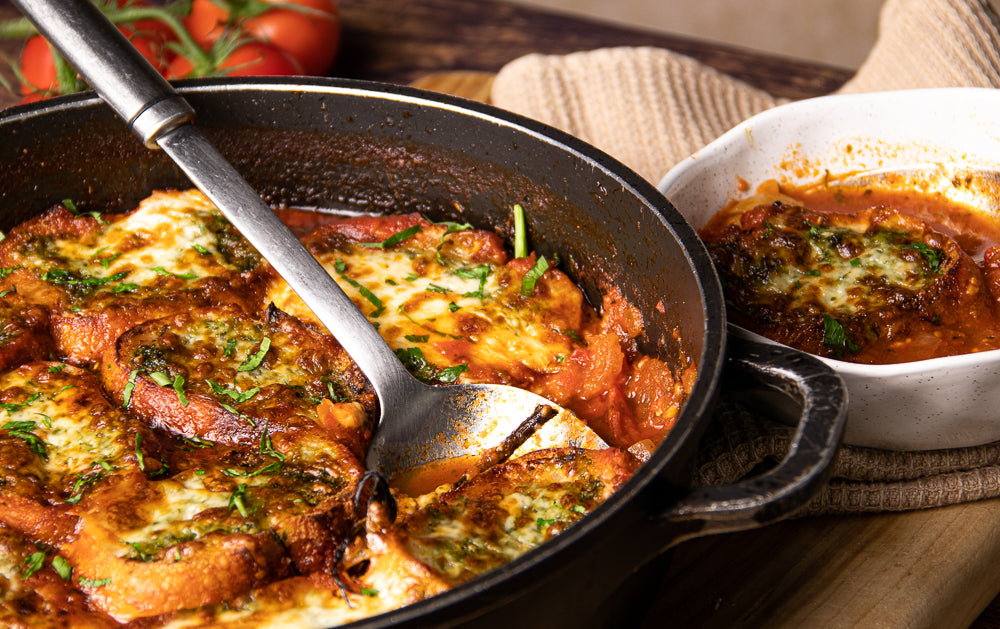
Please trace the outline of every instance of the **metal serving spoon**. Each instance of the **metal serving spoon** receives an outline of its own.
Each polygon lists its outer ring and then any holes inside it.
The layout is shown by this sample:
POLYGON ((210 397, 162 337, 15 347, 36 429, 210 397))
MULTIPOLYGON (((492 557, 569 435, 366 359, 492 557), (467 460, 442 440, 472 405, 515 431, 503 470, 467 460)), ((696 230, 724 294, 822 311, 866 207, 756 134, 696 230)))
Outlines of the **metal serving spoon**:
POLYGON ((205 194, 267 260, 333 334, 372 383, 380 402, 381 416, 365 464, 387 478, 436 460, 467 456, 474 467, 484 467, 509 457, 519 446, 525 451, 556 445, 575 445, 598 448, 607 445, 577 417, 535 394, 503 385, 469 385, 427 386, 412 376, 350 298, 240 175, 192 123, 195 111, 152 67, 90 0, 14 0, 17 6, 149 148, 162 148, 192 181, 205 194))

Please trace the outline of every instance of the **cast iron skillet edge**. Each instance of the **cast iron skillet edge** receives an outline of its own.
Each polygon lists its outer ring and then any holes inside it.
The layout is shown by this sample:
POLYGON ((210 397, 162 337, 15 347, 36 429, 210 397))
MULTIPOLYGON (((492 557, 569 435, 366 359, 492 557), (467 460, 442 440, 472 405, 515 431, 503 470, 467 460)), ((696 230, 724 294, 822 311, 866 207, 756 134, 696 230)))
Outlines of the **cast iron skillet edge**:
MULTIPOLYGON (((286 79, 221 80, 180 83, 181 90, 200 110, 218 100, 232 99, 242 110, 260 109, 261 125, 277 113, 260 104, 273 92, 285 99, 281 124, 294 126, 296 106, 302 131, 339 121, 339 112, 330 112, 329 119, 315 120, 311 101, 324 95, 349 94, 404 102, 418 109, 443 110, 471 116, 500 129, 514 130, 561 149, 595 170, 620 183, 622 192, 640 197, 682 245, 683 253, 699 279, 706 314, 700 351, 696 354, 700 373, 676 428, 653 456, 620 491, 576 526, 532 553, 450 592, 358 624, 373 627, 405 622, 451 626, 476 620, 478 626, 509 624, 509 619, 491 615, 492 622, 483 623, 482 615, 515 601, 527 605, 525 590, 541 591, 540 602, 551 602, 562 581, 575 584, 557 600, 579 600, 608 590, 611 580, 677 542, 697 535, 748 528, 779 519, 805 503, 824 479, 842 430, 846 398, 840 380, 819 361, 795 352, 775 353, 773 348, 731 343, 728 364, 767 380, 769 385, 803 401, 803 413, 789 457, 765 477, 727 487, 701 489, 691 493, 683 489, 679 461, 690 457, 714 404, 727 347, 721 287, 701 243, 692 229, 655 188, 613 159, 574 138, 536 122, 479 103, 398 86, 330 79, 288 84, 286 79), (603 577, 580 586, 578 573, 581 569, 603 577), (590 558, 572 560, 585 547, 590 558)), ((80 109, 105 122, 110 113, 94 96, 67 97, 28 107, 15 107, 0 116, 0 127, 39 115, 65 113, 71 121, 80 109)), ((135 139, 136 181, 146 181, 145 167, 158 169, 152 179, 166 176, 167 167, 142 154, 141 144, 135 139)), ((531 625, 571 620, 565 608, 550 619, 537 613, 531 625)), ((39 194, 54 193, 49 202, 61 200, 60 191, 41 190, 39 194)), ((406 124, 399 120, 385 120, 386 125, 406 124)), ((100 186, 99 176, 88 185, 100 186)))

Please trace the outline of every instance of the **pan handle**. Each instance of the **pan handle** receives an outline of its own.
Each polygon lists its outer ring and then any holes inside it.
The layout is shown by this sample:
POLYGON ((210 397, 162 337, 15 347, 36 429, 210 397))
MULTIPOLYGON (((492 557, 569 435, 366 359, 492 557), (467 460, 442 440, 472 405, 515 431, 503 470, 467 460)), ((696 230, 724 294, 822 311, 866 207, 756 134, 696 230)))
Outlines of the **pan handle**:
POLYGON ((784 346, 749 340, 731 332, 727 340, 728 369, 740 375, 748 375, 764 387, 783 394, 801 405, 799 422, 786 456, 775 468, 758 476, 730 485, 697 488, 673 503, 658 515, 659 519, 689 525, 681 527, 689 533, 677 540, 703 535, 749 529, 783 518, 806 504, 826 481, 843 432, 847 414, 847 389, 841 377, 830 367, 816 357, 784 346))

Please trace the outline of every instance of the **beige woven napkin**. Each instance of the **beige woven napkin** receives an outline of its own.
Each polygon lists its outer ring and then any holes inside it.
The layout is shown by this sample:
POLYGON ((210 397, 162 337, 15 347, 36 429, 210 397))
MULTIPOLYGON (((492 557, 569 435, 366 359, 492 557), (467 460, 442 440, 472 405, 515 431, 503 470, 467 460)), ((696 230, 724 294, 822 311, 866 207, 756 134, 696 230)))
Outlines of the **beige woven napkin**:
MULTIPOLYGON (((556 126, 608 152, 655 184, 672 166, 746 118, 785 101, 675 52, 654 48, 621 47, 556 56, 530 55, 511 62, 500 71, 493 84, 491 99, 494 104, 556 126)), ((857 73, 837 91, 845 93, 928 87, 1000 87, 1000 20, 985 0, 886 0, 879 17, 879 38, 857 73)), ((1000 442, 980 447, 929 452, 891 452, 842 445, 835 463, 831 482, 802 513, 850 513, 911 510, 1000 496, 1000 442)), ((726 483, 753 474, 786 453, 792 430, 740 408, 733 400, 724 400, 701 446, 693 482, 701 484, 726 483)))

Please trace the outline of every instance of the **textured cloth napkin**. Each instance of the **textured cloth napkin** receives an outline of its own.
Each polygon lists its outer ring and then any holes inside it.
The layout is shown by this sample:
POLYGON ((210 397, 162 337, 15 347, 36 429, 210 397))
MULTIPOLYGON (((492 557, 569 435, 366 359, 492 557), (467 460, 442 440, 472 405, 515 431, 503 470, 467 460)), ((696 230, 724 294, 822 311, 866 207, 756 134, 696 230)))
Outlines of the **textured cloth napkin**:
MULTIPOLYGON (((557 56, 531 55, 512 61, 496 75, 490 97, 494 104, 555 126, 603 149, 656 185, 671 167, 746 118, 786 101, 672 51, 647 47, 617 47, 557 56)), ((880 11, 878 40, 857 72, 837 92, 847 93, 930 87, 1000 87, 1000 20, 985 0, 887 0, 880 11)), ((850 513, 912 510, 1000 496, 1000 442, 971 448, 919 452, 896 452, 843 445, 838 452, 831 481, 801 514, 850 513)), ((787 453, 792 429, 746 410, 732 400, 724 399, 699 448, 692 483, 705 485, 729 483, 753 474, 787 453)))

